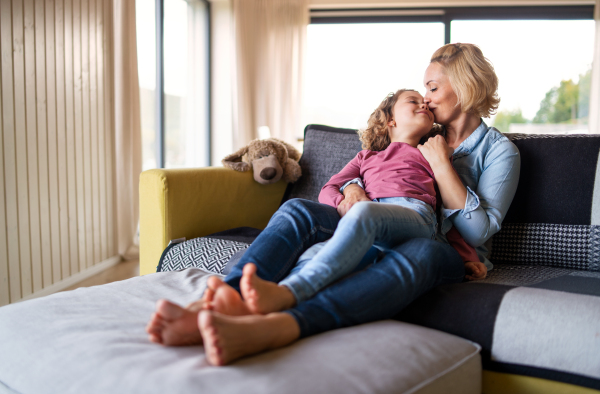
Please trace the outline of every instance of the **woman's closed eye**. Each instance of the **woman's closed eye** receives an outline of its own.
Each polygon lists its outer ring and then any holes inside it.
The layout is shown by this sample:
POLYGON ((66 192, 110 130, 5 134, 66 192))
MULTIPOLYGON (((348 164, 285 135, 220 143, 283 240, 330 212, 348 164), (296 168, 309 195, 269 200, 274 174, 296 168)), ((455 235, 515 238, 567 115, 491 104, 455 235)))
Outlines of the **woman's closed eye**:
POLYGON ((438 88, 431 88, 430 90, 431 92, 435 92, 438 88))

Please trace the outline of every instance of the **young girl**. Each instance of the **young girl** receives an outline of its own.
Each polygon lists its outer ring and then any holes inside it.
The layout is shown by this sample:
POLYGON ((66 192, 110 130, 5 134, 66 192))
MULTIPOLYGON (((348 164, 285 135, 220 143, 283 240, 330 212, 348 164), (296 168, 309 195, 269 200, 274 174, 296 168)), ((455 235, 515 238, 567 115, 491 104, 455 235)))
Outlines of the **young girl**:
MULTIPOLYGON (((252 278, 251 283, 242 279, 241 290, 248 307, 255 313, 267 313, 284 310, 310 298, 326 286, 350 273, 356 268, 367 251, 374 245, 386 250, 413 238, 435 238, 437 222, 435 213, 439 202, 436 198, 436 186, 433 171, 417 147, 420 140, 432 130, 434 118, 418 92, 404 89, 389 95, 370 116, 367 129, 359 135, 364 149, 322 188, 318 201, 336 208, 344 200, 343 189, 351 183, 359 183, 372 201, 358 202, 342 217, 331 239, 308 250, 304 256, 311 255, 310 259, 301 257, 299 265, 279 284, 264 281, 252 274, 255 269, 251 263, 246 265, 244 278, 252 278)), ((447 235, 448 240, 457 250, 472 272, 478 273, 486 267, 478 261, 475 249, 466 244, 456 229, 452 229, 447 235)))

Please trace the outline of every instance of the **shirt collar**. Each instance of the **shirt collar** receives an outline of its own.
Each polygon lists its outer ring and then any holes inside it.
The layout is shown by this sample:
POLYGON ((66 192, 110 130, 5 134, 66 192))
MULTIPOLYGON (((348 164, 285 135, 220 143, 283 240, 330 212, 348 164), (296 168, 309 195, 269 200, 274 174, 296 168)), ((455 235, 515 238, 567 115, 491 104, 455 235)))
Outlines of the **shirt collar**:
MULTIPOLYGON (((472 132, 470 136, 465 139, 455 150, 453 154, 453 158, 459 158, 471 154, 474 149, 479 143, 486 134, 489 128, 482 119, 480 125, 472 132)), ((446 129, 444 127, 444 137, 446 133, 446 129)))

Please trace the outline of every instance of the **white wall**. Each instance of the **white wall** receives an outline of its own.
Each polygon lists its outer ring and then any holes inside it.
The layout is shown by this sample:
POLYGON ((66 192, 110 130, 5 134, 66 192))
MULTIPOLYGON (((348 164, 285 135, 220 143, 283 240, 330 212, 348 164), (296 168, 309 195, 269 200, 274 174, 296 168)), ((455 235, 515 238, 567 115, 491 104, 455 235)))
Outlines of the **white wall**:
POLYGON ((112 78, 112 0, 11 0, 1 0, 0 5, 0 49, 1 53, 0 108, 0 172, 2 179, 0 183, 0 305, 48 293, 66 286, 101 267, 118 262, 116 242, 114 191, 114 136, 112 78))

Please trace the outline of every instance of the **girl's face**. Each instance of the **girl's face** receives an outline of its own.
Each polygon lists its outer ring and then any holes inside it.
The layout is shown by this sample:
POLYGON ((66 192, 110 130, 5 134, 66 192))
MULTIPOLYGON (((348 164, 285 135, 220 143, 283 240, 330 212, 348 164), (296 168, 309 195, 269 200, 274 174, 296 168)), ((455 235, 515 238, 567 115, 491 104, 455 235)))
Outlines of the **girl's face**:
POLYGON ((447 125, 461 114, 461 107, 457 106, 458 98, 451 86, 449 79, 444 72, 442 64, 437 63, 431 63, 426 70, 424 80, 424 84, 426 88, 426 92, 424 100, 428 105, 435 118, 436 122, 443 125, 447 125))
POLYGON ((388 123, 391 132, 398 131, 402 133, 408 133, 412 136, 421 137, 428 133, 432 128, 434 121, 434 117, 432 113, 429 109, 422 96, 417 91, 404 91, 398 98, 393 108, 393 118, 388 123))

